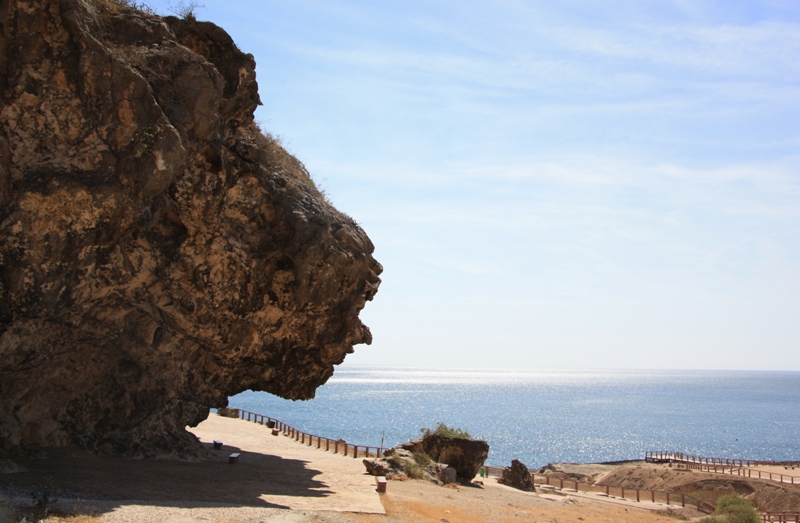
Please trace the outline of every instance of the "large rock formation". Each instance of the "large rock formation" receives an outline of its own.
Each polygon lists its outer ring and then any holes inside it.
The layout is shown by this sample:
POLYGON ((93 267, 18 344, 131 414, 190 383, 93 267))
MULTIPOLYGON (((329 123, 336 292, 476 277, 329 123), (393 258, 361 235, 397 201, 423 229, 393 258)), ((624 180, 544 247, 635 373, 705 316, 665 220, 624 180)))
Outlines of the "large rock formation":
POLYGON ((456 470, 457 478, 461 483, 469 483, 478 473, 488 456, 489 446, 486 441, 461 438, 446 437, 436 433, 432 433, 419 440, 414 440, 400 445, 399 447, 410 452, 424 452, 435 462, 445 464, 452 467, 456 470))
POLYGON ((432 460, 427 454, 418 452, 414 453, 402 448, 393 448, 386 451, 382 457, 376 458, 366 458, 362 460, 368 474, 375 476, 384 476, 388 479, 425 479, 440 485, 456 483, 457 479, 457 472, 455 468, 443 463, 438 463, 432 460))
POLYGON ((204 420, 210 407, 225 406, 229 396, 248 389, 263 390, 291 399, 309 399, 357 343, 370 343, 372 337, 357 315, 378 289, 381 267, 372 257, 373 245, 355 221, 334 209, 316 189, 303 166, 255 126, 252 113, 259 103, 253 56, 240 52, 226 33, 213 24, 152 15, 129 8, 124 0, 4 0, 0 5, 0 409, 0 449, 7 452, 38 446, 77 445, 102 451, 135 454, 191 453, 198 444, 183 428, 204 420))

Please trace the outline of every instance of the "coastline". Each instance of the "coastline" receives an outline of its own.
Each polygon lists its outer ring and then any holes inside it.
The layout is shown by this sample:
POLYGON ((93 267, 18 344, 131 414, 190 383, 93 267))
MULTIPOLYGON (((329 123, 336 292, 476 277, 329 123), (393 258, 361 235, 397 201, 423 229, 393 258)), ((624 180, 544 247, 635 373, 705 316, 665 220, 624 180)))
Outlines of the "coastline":
MULTIPOLYGON (((0 475, 1 491, 17 505, 31 505, 29 492, 42 477, 51 476, 59 488, 57 509, 76 512, 90 519, 52 520, 73 523, 142 523, 156 521, 164 523, 215 522, 359 523, 464 522, 508 522, 525 520, 567 523, 591 522, 652 523, 673 521, 676 513, 695 519, 702 515, 689 509, 622 498, 613 491, 610 496, 571 491, 569 485, 527 493, 497 484, 495 478, 476 478, 472 485, 443 487, 417 480, 389 481, 387 494, 377 494, 373 477, 366 475, 361 460, 325 451, 284 436, 273 436, 265 426, 215 415, 193 430, 213 456, 203 461, 140 460, 95 456, 71 448, 47 452, 47 459, 28 458, 20 462, 28 472, 0 475), (227 463, 229 454, 235 451, 242 455, 237 465, 227 463), (213 442, 216 438, 223 441, 224 447, 214 454, 213 442)), ((671 469, 673 481, 684 478, 711 479, 721 485, 720 477, 696 472, 677 472, 667 466, 627 460, 614 464, 552 464, 552 477, 592 477, 595 483, 615 473, 620 481, 661 481, 671 469)))

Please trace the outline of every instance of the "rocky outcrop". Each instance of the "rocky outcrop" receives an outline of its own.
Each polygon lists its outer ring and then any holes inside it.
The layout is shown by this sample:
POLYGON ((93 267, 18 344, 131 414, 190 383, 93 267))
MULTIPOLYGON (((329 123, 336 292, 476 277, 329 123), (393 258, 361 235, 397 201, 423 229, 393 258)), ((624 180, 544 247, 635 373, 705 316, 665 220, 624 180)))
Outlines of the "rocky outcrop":
POLYGON ((434 462, 426 453, 412 452, 402 448, 394 448, 386 451, 383 457, 377 458, 366 458, 362 460, 368 474, 375 476, 385 476, 389 479, 424 479, 441 485, 455 483, 457 479, 457 470, 447 464, 434 462))
POLYGON ((413 452, 422 452, 428 455, 434 462, 446 464, 452 467, 456 470, 458 482, 469 483, 476 476, 488 456, 489 446, 487 441, 447 437, 434 433, 426 436, 420 440, 409 441, 398 447, 413 452))
POLYGON ((535 489, 529 469, 523 463, 518 460, 514 459, 511 464, 511 466, 504 469, 501 476, 498 480, 499 483, 525 491, 534 491, 535 489))
POLYGON ((371 333, 357 315, 377 291, 381 266, 372 258, 373 246, 360 226, 326 202, 301 164, 255 126, 252 114, 259 102, 253 57, 238 50, 227 33, 213 24, 152 15, 132 9, 122 0, 10 0, 0 3, 0 409, 0 449, 7 452, 38 446, 76 445, 95 450, 140 455, 191 454, 200 447, 184 427, 205 420, 210 407, 225 407, 229 396, 248 389, 267 391, 288 399, 309 399, 356 344, 371 342, 371 333))

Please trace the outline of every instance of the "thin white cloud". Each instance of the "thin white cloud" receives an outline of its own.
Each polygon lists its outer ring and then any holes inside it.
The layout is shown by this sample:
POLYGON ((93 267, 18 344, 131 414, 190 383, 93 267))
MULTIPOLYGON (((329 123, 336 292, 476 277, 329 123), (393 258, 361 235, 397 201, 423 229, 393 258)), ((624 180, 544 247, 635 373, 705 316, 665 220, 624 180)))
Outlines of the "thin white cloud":
POLYGON ((763 22, 748 26, 735 26, 731 25, 711 26, 682 25, 666 26, 647 25, 628 27, 623 31, 570 26, 550 27, 539 27, 554 41, 569 49, 593 55, 627 59, 636 59, 659 64, 692 69, 701 74, 728 74, 778 78, 793 81, 800 77, 800 64, 796 59, 800 50, 800 25, 781 22, 763 22))

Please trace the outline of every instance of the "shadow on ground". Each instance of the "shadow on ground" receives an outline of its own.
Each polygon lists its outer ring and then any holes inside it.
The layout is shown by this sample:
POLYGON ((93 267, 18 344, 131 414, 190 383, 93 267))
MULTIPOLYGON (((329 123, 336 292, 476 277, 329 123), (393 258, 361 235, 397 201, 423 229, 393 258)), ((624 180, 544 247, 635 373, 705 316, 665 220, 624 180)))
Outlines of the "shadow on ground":
POLYGON ((260 496, 326 497, 332 494, 327 485, 314 479, 321 472, 307 467, 308 462, 246 451, 227 445, 220 450, 209 449, 214 458, 196 462, 169 460, 153 460, 98 456, 79 449, 46 449, 43 458, 14 458, 14 462, 25 467, 28 471, 11 474, 0 474, 0 492, 11 498, 31 500, 31 493, 40 492, 44 486, 50 484, 58 498, 111 501, 135 500, 143 505, 169 506, 171 502, 200 503, 204 506, 248 506, 266 508, 287 508, 267 501, 260 496), (235 451, 240 453, 238 465, 229 464, 228 456, 235 451))

